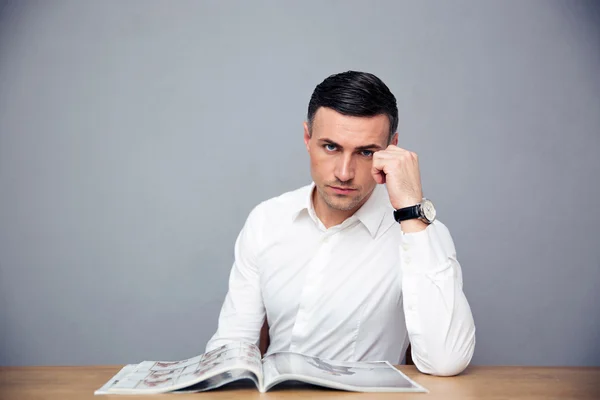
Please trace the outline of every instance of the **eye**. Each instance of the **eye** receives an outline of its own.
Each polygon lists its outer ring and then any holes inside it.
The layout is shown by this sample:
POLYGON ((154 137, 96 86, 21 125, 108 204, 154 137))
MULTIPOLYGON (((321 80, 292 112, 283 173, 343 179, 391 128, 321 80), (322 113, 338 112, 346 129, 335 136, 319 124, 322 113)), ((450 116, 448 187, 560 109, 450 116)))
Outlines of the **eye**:
POLYGON ((359 153, 365 157, 370 157, 372 156, 374 152, 370 150, 363 150, 359 153))
POLYGON ((326 150, 332 152, 330 151, 334 151, 336 150, 336 146, 332 144, 325 144, 324 147, 326 150))

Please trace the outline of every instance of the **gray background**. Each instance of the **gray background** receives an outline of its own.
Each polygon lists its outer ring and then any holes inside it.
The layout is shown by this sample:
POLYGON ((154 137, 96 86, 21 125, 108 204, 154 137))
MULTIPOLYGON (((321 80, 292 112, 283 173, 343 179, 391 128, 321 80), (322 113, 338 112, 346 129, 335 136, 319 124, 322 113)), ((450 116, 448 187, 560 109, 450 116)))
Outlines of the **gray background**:
POLYGON ((257 202, 309 183, 308 157, 302 143, 302 123, 313 87, 330 74, 351 69, 373 72, 382 78, 397 96, 400 113, 400 146, 419 153, 425 194, 436 202, 441 220, 451 229, 463 269, 466 290, 477 324, 477 344, 473 364, 600 365, 600 212, 598 208, 600 172, 600 20, 597 6, 585 1, 388 1, 269 1, 31 1, 3 2, 0 19, 0 365, 112 364, 154 359, 179 359, 200 353, 215 329, 233 257, 233 243, 249 211, 257 202))

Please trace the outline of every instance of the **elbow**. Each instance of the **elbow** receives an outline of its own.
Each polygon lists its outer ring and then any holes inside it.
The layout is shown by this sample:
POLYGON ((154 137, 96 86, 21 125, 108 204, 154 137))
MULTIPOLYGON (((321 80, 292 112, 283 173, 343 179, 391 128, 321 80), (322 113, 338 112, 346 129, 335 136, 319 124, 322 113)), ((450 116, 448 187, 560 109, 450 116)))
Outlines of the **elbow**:
POLYGON ((455 376, 460 374, 467 368, 471 361, 474 351, 475 342, 474 339, 462 350, 456 350, 438 351, 435 356, 431 356, 424 358, 418 357, 413 357, 415 365, 420 372, 431 375, 445 377, 455 376))
POLYGON ((436 360, 430 367, 427 373, 431 375, 445 377, 456 376, 463 372, 467 367, 469 365, 470 359, 467 360, 461 357, 449 357, 445 359, 436 360))

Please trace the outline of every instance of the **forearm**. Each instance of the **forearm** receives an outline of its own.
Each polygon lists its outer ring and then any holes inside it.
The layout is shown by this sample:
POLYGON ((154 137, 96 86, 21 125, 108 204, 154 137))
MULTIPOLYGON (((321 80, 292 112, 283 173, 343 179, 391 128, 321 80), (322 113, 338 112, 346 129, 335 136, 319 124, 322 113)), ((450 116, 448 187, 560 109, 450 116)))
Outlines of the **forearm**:
POLYGON ((218 324, 218 329, 208 342, 205 349, 206 352, 210 351, 223 345, 238 342, 244 342, 258 345, 260 330, 264 321, 264 312, 261 313, 228 315, 221 312, 218 324))
POLYGON ((443 224, 438 223, 414 234, 404 235, 401 252, 403 277, 402 286, 407 327, 412 347, 412 359, 421 372, 437 375, 456 375, 464 370, 472 358, 475 342, 475 327, 471 311, 462 287, 462 274, 449 233, 443 224))

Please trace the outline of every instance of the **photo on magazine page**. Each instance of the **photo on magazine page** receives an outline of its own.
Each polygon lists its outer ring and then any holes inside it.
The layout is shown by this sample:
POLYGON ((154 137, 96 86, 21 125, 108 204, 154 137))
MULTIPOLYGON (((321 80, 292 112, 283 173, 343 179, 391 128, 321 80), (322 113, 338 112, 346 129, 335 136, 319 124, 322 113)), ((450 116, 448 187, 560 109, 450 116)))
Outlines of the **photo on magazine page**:
POLYGON ((263 368, 265 375, 265 385, 269 385, 274 380, 283 375, 291 375, 302 376, 345 386, 351 386, 357 388, 387 388, 406 389, 406 391, 426 391, 425 389, 413 381, 390 364, 386 362, 348 362, 332 361, 290 352, 274 353, 266 357, 263 362, 263 368))
POLYGON ((262 375, 262 365, 258 354, 251 344, 236 343, 222 346, 200 356, 180 361, 145 361, 128 369, 128 373, 122 374, 109 385, 103 386, 103 390, 112 393, 156 393, 180 389, 232 370, 238 370, 250 372, 259 379, 262 375))

